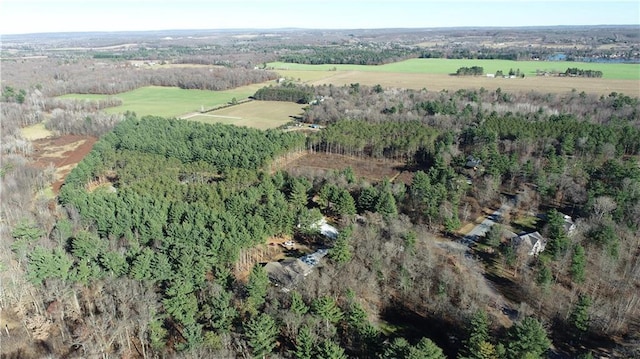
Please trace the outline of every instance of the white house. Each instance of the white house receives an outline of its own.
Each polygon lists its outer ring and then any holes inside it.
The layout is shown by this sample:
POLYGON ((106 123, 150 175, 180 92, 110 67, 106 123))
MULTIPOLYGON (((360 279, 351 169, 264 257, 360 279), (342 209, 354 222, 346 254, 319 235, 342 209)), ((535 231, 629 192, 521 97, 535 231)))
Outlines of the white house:
POLYGON ((318 229, 322 235, 329 238, 330 239, 337 239, 338 234, 338 230, 327 222, 326 218, 322 217, 324 218, 321 219, 317 222, 311 225, 312 230, 313 229, 318 229))
POLYGON ((563 226, 566 232, 570 235, 575 231, 576 227, 575 223, 573 221, 571 216, 562 214, 564 215, 563 216, 564 221, 563 226))

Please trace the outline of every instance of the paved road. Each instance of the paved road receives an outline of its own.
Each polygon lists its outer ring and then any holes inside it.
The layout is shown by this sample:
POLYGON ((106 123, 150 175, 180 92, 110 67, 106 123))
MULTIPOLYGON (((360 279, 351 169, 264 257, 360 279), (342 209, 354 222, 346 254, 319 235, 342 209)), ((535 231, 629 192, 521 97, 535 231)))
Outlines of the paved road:
POLYGON ((479 224, 477 225, 461 239, 462 243, 468 246, 474 243, 481 237, 485 236, 491 227, 499 221, 503 214, 511 208, 511 203, 504 203, 499 209, 494 212, 479 224))
POLYGON ((492 297, 493 306, 499 310, 512 321, 516 319, 518 313, 497 288, 494 283, 485 277, 483 268, 467 249, 470 245, 478 241, 480 237, 484 237, 491 227, 499 221, 505 212, 509 211, 513 203, 510 201, 501 205, 499 209, 495 211, 470 231, 460 240, 458 245, 465 249, 464 262, 470 270, 478 276, 478 283, 492 297))

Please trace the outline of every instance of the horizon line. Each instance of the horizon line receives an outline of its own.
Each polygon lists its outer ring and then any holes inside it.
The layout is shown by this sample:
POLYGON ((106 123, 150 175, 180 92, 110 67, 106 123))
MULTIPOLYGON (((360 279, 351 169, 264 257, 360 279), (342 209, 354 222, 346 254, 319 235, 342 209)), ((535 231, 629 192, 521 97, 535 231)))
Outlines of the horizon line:
POLYGON ((410 30, 445 29, 511 29, 534 28, 576 27, 636 27, 640 28, 640 24, 571 24, 567 25, 560 24, 556 25, 532 25, 510 26, 489 25, 467 26, 447 26, 425 27, 383 27, 361 28, 307 28, 303 27, 243 28, 173 28, 141 30, 82 30, 60 31, 29 32, 23 33, 0 33, 0 37, 5 36, 49 35, 62 34, 107 34, 130 33, 172 32, 185 31, 205 31, 209 32, 216 31, 223 31, 227 32, 240 31, 244 32, 251 31, 293 31, 297 30, 312 31, 356 31, 379 30, 410 30))

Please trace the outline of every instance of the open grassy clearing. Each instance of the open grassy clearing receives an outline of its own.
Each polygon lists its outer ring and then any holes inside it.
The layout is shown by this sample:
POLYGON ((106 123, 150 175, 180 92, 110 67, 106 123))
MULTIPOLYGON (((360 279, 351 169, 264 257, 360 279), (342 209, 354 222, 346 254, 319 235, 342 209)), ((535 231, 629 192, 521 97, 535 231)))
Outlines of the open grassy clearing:
POLYGON ((575 68, 603 71, 603 79, 640 80, 640 64, 616 64, 606 63, 560 62, 534 61, 488 60, 448 59, 410 59, 403 61, 382 65, 373 66, 361 65, 335 65, 331 64, 315 65, 310 65, 276 62, 267 64, 268 67, 272 67, 276 70, 323 71, 353 71, 376 72, 414 73, 437 74, 451 74, 461 67, 479 66, 484 68, 484 73, 494 73, 501 69, 506 75, 510 69, 518 69, 527 76, 535 76, 536 70, 549 71, 564 71, 568 68, 575 68))
MULTIPOLYGON (((181 89, 176 87, 163 87, 155 86, 145 87, 112 96, 123 100, 123 105, 104 110, 109 113, 121 113, 127 111, 135 112, 138 116, 151 115, 166 117, 176 117, 183 114, 213 107, 228 103, 234 98, 241 100, 253 95, 259 89, 267 84, 262 83, 245 86, 230 90, 222 91, 194 90, 181 89)), ((76 94, 63 95, 62 98, 71 98, 95 100, 110 97, 106 95, 76 94)))
POLYGON ((289 102, 273 101, 253 101, 202 114, 198 113, 182 117, 185 119, 207 123, 219 123, 232 124, 238 126, 244 126, 262 129, 277 128, 293 120, 292 116, 302 114, 304 105, 289 102))
POLYGON ((31 141, 42 139, 53 136, 53 132, 46 129, 44 123, 39 123, 34 125, 29 126, 21 128, 21 133, 24 138, 31 141))

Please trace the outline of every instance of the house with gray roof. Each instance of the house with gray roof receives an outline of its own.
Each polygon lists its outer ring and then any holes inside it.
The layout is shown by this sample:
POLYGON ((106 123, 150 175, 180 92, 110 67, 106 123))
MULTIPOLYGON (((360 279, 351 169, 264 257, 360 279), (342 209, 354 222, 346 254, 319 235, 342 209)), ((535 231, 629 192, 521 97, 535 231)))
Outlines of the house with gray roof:
POLYGON ((512 244, 519 248, 525 248, 529 256, 537 255, 543 251, 546 247, 547 241, 540 233, 536 231, 536 232, 520 234, 512 238, 512 244))

